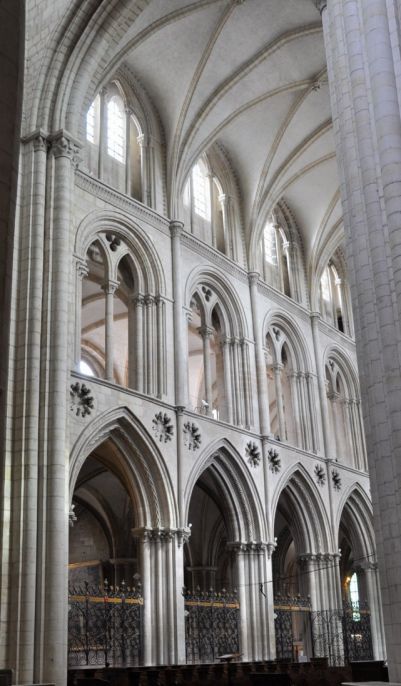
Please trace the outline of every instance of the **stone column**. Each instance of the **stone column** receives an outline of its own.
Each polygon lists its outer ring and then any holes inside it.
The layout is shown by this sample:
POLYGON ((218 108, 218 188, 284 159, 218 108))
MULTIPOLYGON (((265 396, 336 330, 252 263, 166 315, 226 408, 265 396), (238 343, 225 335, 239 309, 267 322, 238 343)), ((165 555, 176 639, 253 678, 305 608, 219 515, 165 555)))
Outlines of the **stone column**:
POLYGON ((311 440, 311 450, 317 454, 319 447, 319 436, 317 428, 316 400, 315 395, 315 390, 314 375, 307 371, 305 374, 308 407, 307 410, 307 416, 309 421, 309 425, 311 440))
POLYGON ((236 557, 238 585, 240 604, 240 638, 241 642, 240 650, 243 661, 274 659, 275 651, 274 617, 271 554, 275 544, 267 544, 263 542, 236 543, 226 544, 236 557))
POLYGON ((75 339, 74 362, 75 371, 79 371, 82 354, 81 355, 82 325, 82 287, 83 279, 87 277, 88 273, 88 268, 85 262, 79 259, 76 263, 76 278, 75 301, 75 339))
POLYGON ((113 343, 114 325, 114 294, 119 284, 116 282, 109 279, 103 286, 106 298, 105 309, 105 378, 109 381, 114 381, 114 371, 113 367, 114 359, 114 347, 113 343))
POLYGON ((125 151, 125 191, 127 195, 131 195, 131 120, 132 110, 128 106, 125 110, 126 122, 126 128, 125 151))
POLYGON ((172 220, 170 227, 172 246, 172 259, 173 291, 174 303, 173 307, 174 327, 174 349, 175 371, 175 401, 177 405, 185 407, 187 400, 187 366, 185 366, 187 341, 186 319, 183 313, 182 274, 181 251, 181 236, 184 226, 182 222, 172 220))
POLYGON ((222 212, 224 239, 225 253, 228 257, 232 257, 232 247, 230 244, 229 235, 229 224, 227 208, 230 199, 225 193, 221 193, 218 197, 222 212))
POLYGON ((145 376, 146 382, 145 387, 145 391, 148 395, 152 395, 154 391, 154 358, 153 349, 155 337, 153 316, 154 312, 154 298, 150 295, 146 295, 144 300, 145 304, 145 337, 144 341, 145 363, 145 376))
POLYGON ((213 403, 212 382, 211 369, 211 356, 210 341, 213 331, 210 327, 202 326, 199 331, 203 341, 203 352, 204 374, 205 398, 207 405, 206 415, 210 416, 212 415, 213 403))
POLYGON ((105 162, 107 151, 107 98, 108 92, 106 87, 101 89, 99 96, 100 98, 99 131, 99 145, 98 168, 98 175, 99 179, 104 180, 105 172, 105 162))
POLYGON ((398 31, 395 4, 377 0, 329 0, 326 10, 322 2, 322 15, 335 139, 347 246, 348 270, 355 316, 355 331, 372 490, 374 518, 391 681, 401 682, 401 633, 398 626, 401 613, 401 550, 399 544, 401 537, 401 354, 399 345, 401 325, 401 203, 401 129, 397 77, 400 65, 400 56, 392 46, 391 34, 398 31))
POLYGON ((231 371, 231 339, 227 337, 223 337, 221 344, 223 357, 224 375, 225 394, 226 402, 226 421, 231 424, 233 423, 233 401, 232 394, 231 371))
POLYGON ((46 476, 45 520, 45 582, 42 587, 43 624, 37 624, 36 629, 41 631, 41 653, 43 667, 34 679, 57 684, 64 684, 67 672, 67 585, 68 541, 67 468, 68 460, 66 436, 66 425, 68 413, 67 398, 68 363, 69 357, 67 333, 71 267, 71 211, 72 165, 78 145, 63 131, 52 136, 53 176, 53 204, 49 230, 52 236, 51 269, 51 288, 48 403, 49 411, 46 440, 47 453, 46 476))
POLYGON ((143 527, 132 531, 133 535, 139 539, 139 546, 141 562, 141 575, 143 582, 144 620, 143 626, 144 632, 144 665, 181 664, 185 662, 185 633, 184 602, 182 594, 183 582, 183 546, 189 536, 189 529, 162 527, 149 528, 143 527))
POLYGON ((297 382, 298 372, 293 371, 288 374, 290 380, 291 394, 292 401, 293 405, 294 415, 292 421, 294 422, 295 428, 296 445, 299 447, 303 447, 302 433, 300 413, 297 382))
POLYGON ((137 137, 137 139, 141 152, 141 176, 142 198, 142 202, 149 207, 154 207, 154 201, 153 176, 152 164, 153 160, 154 152, 150 137, 143 134, 137 137))
POLYGON ((386 655, 385 640, 383 626, 382 606, 380 592, 380 588, 377 563, 369 561, 365 561, 361 564, 359 564, 357 569, 358 577, 362 576, 364 580, 367 604, 370 611, 370 621, 373 651, 374 660, 386 659, 386 655))
POLYGON ((297 272, 297 267, 295 259, 295 253, 293 243, 286 240, 283 244, 283 250, 285 257, 286 255, 288 272, 290 292, 291 297, 297 302, 301 301, 300 300, 298 290, 297 277, 296 270, 297 272))
POLYGON ((327 458, 329 454, 330 431, 329 433, 328 411, 326 391, 325 378, 322 362, 322 355, 319 343, 319 323, 321 319, 321 315, 317 311, 310 314, 311 322, 314 353, 318 387, 320 416, 323 436, 324 454, 327 458))
POLYGON ((279 434, 281 442, 286 440, 285 421, 284 411, 282 390, 281 377, 281 372, 283 368, 283 364, 277 363, 273 365, 273 368, 275 381, 276 395, 277 408, 279 428, 279 434))
MULTIPOLYGON (((5 652, 3 666, 16 668, 15 678, 20 682, 34 681, 36 592, 37 574, 41 567, 37 549, 38 536, 39 456, 39 433, 43 284, 47 143, 46 136, 40 129, 24 140, 23 160, 30 171, 26 174, 31 203, 25 208, 22 196, 22 236, 15 235, 15 246, 19 242, 21 253, 25 255, 19 278, 18 316, 16 326, 17 338, 15 356, 15 385, 18 391, 15 401, 16 415, 12 430, 14 434, 14 452, 8 447, 10 458, 9 464, 4 460, 2 474, 2 487, 5 498, 2 521, 4 531, 2 568, 2 622, 1 653, 5 652), (10 593, 11 608, 6 607, 7 593, 10 593), (7 570, 8 554, 10 565, 7 570), (24 269, 24 262, 30 265, 24 269)), ((5 387, 2 394, 5 402, 11 402, 5 387)), ((0 218, 7 224, 9 218, 5 216, 0 218)), ((4 243, 3 250, 5 256, 7 250, 4 243)))
POLYGON ((252 317, 255 346, 256 373, 257 383, 260 430, 262 435, 270 436, 271 431, 270 424, 268 391, 265 359, 263 349, 262 334, 260 324, 260 315, 258 311, 258 290, 259 272, 250 272, 248 276, 250 288, 250 293, 252 317))

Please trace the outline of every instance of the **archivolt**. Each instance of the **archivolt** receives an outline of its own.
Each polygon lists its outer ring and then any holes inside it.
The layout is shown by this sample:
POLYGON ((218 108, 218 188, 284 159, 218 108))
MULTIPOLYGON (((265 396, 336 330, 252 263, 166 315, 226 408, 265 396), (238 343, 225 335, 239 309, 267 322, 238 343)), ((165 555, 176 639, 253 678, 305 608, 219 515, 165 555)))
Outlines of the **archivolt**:
POLYGON ((375 560, 375 540, 373 526, 373 517, 371 504, 366 493, 359 484, 353 484, 344 494, 340 505, 338 509, 338 515, 336 525, 337 537, 339 534, 339 528, 342 520, 346 526, 350 536, 353 552, 355 562, 360 561, 361 565, 363 561, 372 562, 375 560))
POLYGON ((79 472, 90 453, 108 439, 114 449, 112 453, 113 468, 117 470, 129 492, 137 515, 138 526, 157 527, 176 527, 177 517, 176 504, 168 471, 161 455, 153 441, 137 418, 126 408, 117 407, 96 417, 82 432, 73 447, 70 458, 70 500, 72 497, 79 472))
POLYGON ((166 288, 164 271, 159 257, 155 248, 149 240, 145 232, 126 215, 116 210, 93 210, 81 222, 77 231, 75 243, 75 255, 84 260, 89 245, 96 239, 96 234, 102 231, 106 231, 117 234, 124 239, 134 260, 138 279, 138 290, 143 293, 160 294, 165 294, 166 288))
POLYGON ((185 511, 186 519, 188 516, 189 506, 194 487, 201 474, 211 467, 224 499, 224 504, 229 510, 229 519, 232 530, 228 532, 234 541, 247 542, 255 541, 260 542, 266 541, 266 530, 262 505, 255 485, 240 455, 228 440, 224 439, 215 442, 207 447, 194 467, 190 475, 184 493, 185 511))
POLYGON ((275 518, 279 499, 285 491, 290 505, 293 522, 293 528, 292 533, 297 550, 299 554, 307 552, 315 553, 324 552, 331 552, 333 544, 328 516, 322 498, 310 476, 299 462, 289 469, 281 478, 272 501, 272 522, 275 518))
POLYGON ((221 308, 225 315, 227 326, 227 334, 233 336, 244 337, 248 337, 248 328, 246 319, 242 304, 231 283, 221 275, 220 271, 211 266, 205 267, 201 266, 196 268, 189 274, 185 287, 185 302, 187 307, 190 307, 191 300, 194 294, 201 284, 209 287, 216 293, 221 308))
POLYGON ((298 371, 311 371, 312 367, 307 345, 304 336, 299 327, 294 320, 290 320, 286 315, 281 312, 269 312, 266 316, 263 325, 263 342, 274 325, 285 335, 285 341, 288 345, 294 357, 295 367, 298 371))

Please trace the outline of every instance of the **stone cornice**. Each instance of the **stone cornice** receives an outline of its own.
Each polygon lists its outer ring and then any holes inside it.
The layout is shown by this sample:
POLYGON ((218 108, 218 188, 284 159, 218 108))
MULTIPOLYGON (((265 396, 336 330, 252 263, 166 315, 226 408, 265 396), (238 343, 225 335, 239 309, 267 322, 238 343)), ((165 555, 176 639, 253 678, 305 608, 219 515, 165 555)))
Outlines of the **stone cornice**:
POLYGON ((239 265, 228 258, 205 243, 200 239, 192 234, 184 231, 181 240, 182 244, 194 252, 206 258, 214 265, 222 269, 227 273, 244 283, 248 284, 248 272, 239 265))
POLYGON ((163 217, 155 211, 136 200, 112 188, 106 184, 87 173, 81 170, 77 170, 75 174, 75 183, 77 187, 86 192, 123 211, 128 211, 135 219, 144 221, 153 227, 162 231, 164 235, 169 235, 169 220, 163 217))
POLYGON ((309 310, 299 303, 285 295, 260 279, 258 280, 258 292, 281 307, 287 313, 293 311, 294 314, 305 321, 309 321, 309 310))
MULTIPOLYGON (((328 323, 321 317, 318 322, 319 328, 320 331, 328 335, 333 343, 337 343, 348 351, 356 353, 356 348, 354 340, 352 338, 341 332, 333 326, 328 323)), ((314 312, 312 316, 317 316, 314 312)))

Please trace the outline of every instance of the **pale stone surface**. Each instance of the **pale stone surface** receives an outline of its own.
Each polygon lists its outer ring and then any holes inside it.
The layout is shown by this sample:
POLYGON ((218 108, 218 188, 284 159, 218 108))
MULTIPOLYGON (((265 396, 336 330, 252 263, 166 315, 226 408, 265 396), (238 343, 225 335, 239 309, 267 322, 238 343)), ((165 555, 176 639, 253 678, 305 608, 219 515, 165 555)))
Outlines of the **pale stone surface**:
POLYGON ((0 259, 2 311, 1 368, 1 624, 0 665, 13 667, 18 683, 65 683, 67 666, 67 565, 92 561, 119 574, 140 570, 144 601, 144 664, 169 664, 185 662, 184 583, 228 583, 239 587, 241 656, 249 661, 275 658, 273 589, 310 596, 313 610, 340 608, 347 591, 345 573, 357 571, 361 595, 371 606, 374 657, 386 657, 366 451, 369 457, 391 675, 399 679, 401 595, 400 570, 400 330, 401 296, 399 62, 398 10, 390 2, 345 0, 320 1, 325 38, 314 1, 167 3, 150 0, 55 2, 26 2, 26 19, 19 22, 21 41, 26 27, 26 52, 21 145, 10 146, 15 105, 7 94, 14 89, 18 31, 9 27, 17 3, 6 3, 0 27, 14 53, 4 57, 0 146, 1 229, 10 240, 0 259), (106 133, 111 97, 119 93, 123 93, 121 137, 110 154, 106 133), (98 144, 86 140, 86 112, 101 87, 98 144), (84 512, 68 544, 68 521, 73 501, 84 512), (196 196, 194 164, 205 171, 200 182, 204 194, 196 196), (18 195, 10 183, 19 152, 18 195), (347 233, 348 271, 343 248, 342 215, 347 233), (131 155, 129 166, 117 161, 120 148, 131 155), (340 560, 341 540, 351 549, 347 559, 340 560), (362 396, 359 387, 354 331, 357 340, 362 396), (8 221, 9 209, 17 200, 17 217, 8 221), (334 153, 340 166, 340 198, 334 153), (331 108, 325 71, 327 52, 331 108), (79 369, 82 359, 94 376, 79 369), (368 452, 362 425, 362 399, 368 452))

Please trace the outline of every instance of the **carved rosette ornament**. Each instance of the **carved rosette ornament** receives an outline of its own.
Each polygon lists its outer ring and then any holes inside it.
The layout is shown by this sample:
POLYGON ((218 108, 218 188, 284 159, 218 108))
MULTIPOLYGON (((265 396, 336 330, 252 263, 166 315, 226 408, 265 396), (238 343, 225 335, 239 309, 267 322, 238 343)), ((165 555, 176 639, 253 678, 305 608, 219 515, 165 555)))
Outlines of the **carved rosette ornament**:
POLYGON ((338 471, 336 470, 332 470, 332 476, 333 488, 338 491, 341 489, 342 482, 341 477, 338 471))
POLYGON ((189 450, 195 451, 200 447, 201 443, 201 434, 196 424, 192 422, 188 421, 183 425, 184 439, 184 443, 189 450))
POLYGON ((246 455, 251 466, 255 467, 258 466, 261 460, 261 454, 259 448, 255 442, 251 441, 247 443, 245 451, 246 455))
POLYGON ((281 460, 279 456, 279 454, 275 449, 271 448, 268 450, 268 454, 269 468, 274 474, 278 473, 281 469, 281 460))
POLYGON ((157 413, 152 421, 153 427, 152 427, 155 434, 158 438, 160 442, 165 442, 171 441, 174 434, 174 427, 171 419, 167 414, 161 411, 157 413))
POLYGON ((317 483, 321 486, 325 485, 326 479, 326 475, 324 467, 316 463, 314 471, 317 483))
POLYGON ((85 384, 78 382, 70 385, 70 410, 78 417, 84 418, 91 413, 94 408, 94 399, 89 388, 85 384))

